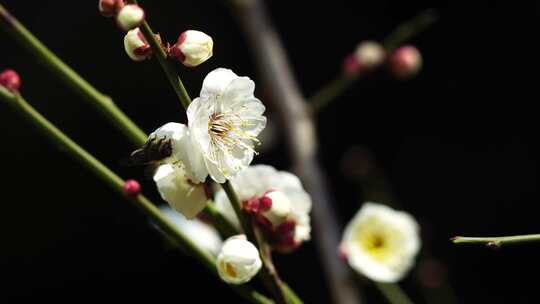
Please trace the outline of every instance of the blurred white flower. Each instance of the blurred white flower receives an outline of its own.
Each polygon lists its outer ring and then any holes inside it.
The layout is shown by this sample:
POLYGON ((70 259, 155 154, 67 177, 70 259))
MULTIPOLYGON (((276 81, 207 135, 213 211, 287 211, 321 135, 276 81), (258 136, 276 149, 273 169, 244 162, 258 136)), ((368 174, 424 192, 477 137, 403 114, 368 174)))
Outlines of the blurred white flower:
POLYGON ((161 205, 159 208, 164 215, 175 224, 176 227, 181 231, 198 246, 202 249, 205 250, 215 256, 217 256, 222 246, 223 242, 218 232, 215 228, 196 218, 191 220, 186 219, 184 216, 170 208, 168 205, 161 205))
POLYGON ((218 255, 216 262, 219 276, 226 282, 232 284, 242 284, 251 280, 261 268, 262 264, 257 248, 251 243, 247 241, 245 235, 238 235, 229 238, 225 241, 218 255))
POLYGON ((258 143, 257 135, 264 129, 267 120, 263 115, 265 108, 259 99, 254 97, 255 83, 247 77, 239 77, 232 70, 219 68, 208 74, 204 80, 200 95, 189 105, 187 112, 190 134, 193 143, 204 157, 205 170, 196 165, 192 167, 200 169, 195 175, 209 174, 213 180, 219 183, 223 183, 250 164, 255 153, 254 145, 258 143))
MULTIPOLYGON (((278 171, 273 167, 265 165, 253 165, 240 172, 230 180, 244 208, 267 220, 268 223, 261 222, 267 230, 273 248, 285 252, 296 248, 303 242, 310 239, 311 228, 309 215, 312 204, 310 196, 306 193, 297 177, 290 173, 282 171, 278 171), (271 207, 267 209, 268 203, 269 199, 271 207), (274 203, 276 208, 273 212, 274 203)), ((236 215, 224 191, 219 189, 215 197, 216 208, 230 221, 240 228, 236 215)))
POLYGON ((186 218, 191 219, 193 218, 205 208, 208 198, 207 198, 203 184, 193 184, 186 176, 183 167, 171 164, 164 164, 159 166, 155 173, 153 178, 156 184, 161 197, 175 210, 183 214, 186 218))
POLYGON ((170 52, 181 62, 186 66, 193 67, 200 65, 211 57, 213 53, 213 41, 211 37, 203 32, 194 30, 187 30, 180 35, 176 43, 170 48, 170 52))
POLYGON ((345 230, 340 248, 347 259, 350 266, 358 272, 375 281, 382 282, 396 282, 403 278, 414 264, 415 258, 420 248, 419 226, 412 216, 407 213, 394 210, 384 205, 369 202, 364 204, 347 226, 345 230))
POLYGON ((125 34, 124 41, 124 47, 127 54, 132 60, 136 61, 140 61, 144 60, 148 58, 152 55, 152 51, 150 46, 140 31, 138 27, 134 29, 125 34))
POLYGON ((385 59, 386 53, 382 45, 376 42, 372 41, 364 41, 359 44, 355 51, 355 57, 361 68, 366 69, 372 69, 382 64, 385 59))

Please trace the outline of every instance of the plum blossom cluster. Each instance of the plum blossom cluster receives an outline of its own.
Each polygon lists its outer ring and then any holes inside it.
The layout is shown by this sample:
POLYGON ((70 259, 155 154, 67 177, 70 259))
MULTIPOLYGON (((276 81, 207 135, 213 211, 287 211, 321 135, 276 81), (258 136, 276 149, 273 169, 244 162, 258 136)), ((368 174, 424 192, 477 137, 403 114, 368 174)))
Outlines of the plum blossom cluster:
POLYGON ((384 205, 369 202, 364 204, 346 227, 340 247, 341 254, 348 262, 351 267, 359 273, 374 281, 390 283, 396 282, 402 279, 414 264, 415 258, 420 248, 419 226, 412 216, 407 213, 394 210, 384 205))
MULTIPOLYGON (((309 214, 312 206, 311 198, 303 188, 298 178, 293 174, 283 171, 278 171, 273 167, 265 165, 255 165, 247 168, 230 180, 237 191, 238 197, 242 202, 242 206, 255 220, 256 224, 263 229, 273 249, 283 252, 289 252, 295 249, 305 241, 309 240, 311 230, 309 214)), ((215 199, 216 206, 232 223, 233 221, 239 229, 240 225, 224 190, 216 192, 215 199)))
POLYGON ((207 197, 203 183, 209 175, 217 183, 223 183, 247 167, 253 159, 258 141, 257 137, 266 125, 266 119, 263 115, 265 108, 261 101, 254 96, 255 83, 247 77, 240 77, 230 70, 221 68, 210 72, 204 80, 200 96, 194 100, 187 109, 188 125, 177 123, 168 123, 158 129, 149 136, 148 143, 164 155, 159 155, 160 164, 154 176, 154 180, 163 199, 175 209, 189 218, 195 217, 206 205, 207 197))
POLYGON ((353 53, 345 57, 342 68, 345 75, 353 76, 366 74, 373 71, 381 66, 386 62, 388 66, 388 69, 393 76, 399 79, 405 79, 413 77, 420 71, 422 64, 421 54, 417 48, 411 45, 407 45, 400 47, 388 54, 384 48, 380 43, 373 41, 362 41, 357 47, 353 53))

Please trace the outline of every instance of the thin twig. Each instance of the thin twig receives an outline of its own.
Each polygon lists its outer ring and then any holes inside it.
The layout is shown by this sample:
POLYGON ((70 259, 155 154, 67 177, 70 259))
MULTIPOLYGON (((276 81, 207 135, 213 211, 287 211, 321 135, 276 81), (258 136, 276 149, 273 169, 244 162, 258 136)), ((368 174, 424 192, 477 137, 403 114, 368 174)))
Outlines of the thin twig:
POLYGON ((52 52, 30 32, 13 16, 0 4, 0 26, 20 44, 25 49, 31 54, 33 59, 42 64, 58 77, 71 89, 98 110, 113 126, 117 128, 136 146, 141 146, 146 141, 147 137, 145 133, 130 119, 118 108, 111 98, 101 93, 79 75, 52 52))
POLYGON ((340 228, 324 177, 316 158, 317 145, 313 120, 291 70, 281 42, 261 0, 237 0, 231 1, 233 12, 238 19, 252 50, 262 79, 280 116, 286 138, 294 169, 313 198, 314 203, 313 211, 315 235, 324 270, 331 294, 334 303, 347 304, 360 303, 359 295, 349 270, 338 258, 337 252, 340 236, 340 228))
MULTIPOLYGON (((123 195, 124 180, 72 140, 37 111, 29 104, 17 93, 8 92, 5 88, 0 87, 0 99, 4 101, 27 120, 56 146, 62 151, 88 169, 116 192, 122 195, 136 206, 154 221, 159 228, 169 237, 180 245, 186 252, 194 257, 210 271, 213 275, 217 276, 217 272, 214 257, 191 241, 183 232, 177 229, 174 223, 167 219, 155 205, 143 195, 131 196, 123 195)), ((269 304, 274 302, 246 286, 236 286, 230 285, 234 290, 252 303, 269 304)))
MULTIPOLYGON (((410 20, 401 24, 384 40, 383 45, 387 53, 388 54, 401 44, 423 31, 437 21, 438 15, 436 11, 432 9, 430 9, 420 13, 410 20)), ((321 88, 308 99, 314 113, 320 112, 325 107, 346 91, 349 88, 363 75, 361 73, 352 75, 345 74, 341 74, 321 88)))
POLYGON ((398 285, 394 283, 383 283, 375 282, 375 285, 384 296, 390 304, 413 304, 412 300, 408 297, 398 285))
MULTIPOLYGON (((164 51, 160 41, 157 40, 155 34, 152 30, 147 21, 145 21, 140 29, 146 39, 150 45, 153 51, 153 55, 157 60, 162 68, 169 82, 173 88, 176 94, 184 108, 187 109, 192 100, 186 90, 180 77, 177 73, 173 64, 167 61, 167 53, 164 51)), ((128 0, 128 2, 133 4, 137 4, 137 0, 128 0)))
POLYGON ((457 236, 450 239, 455 244, 478 244, 487 246, 487 247, 496 249, 508 245, 514 245, 523 243, 540 242, 540 234, 531 234, 527 235, 508 236, 496 237, 469 237, 457 236))

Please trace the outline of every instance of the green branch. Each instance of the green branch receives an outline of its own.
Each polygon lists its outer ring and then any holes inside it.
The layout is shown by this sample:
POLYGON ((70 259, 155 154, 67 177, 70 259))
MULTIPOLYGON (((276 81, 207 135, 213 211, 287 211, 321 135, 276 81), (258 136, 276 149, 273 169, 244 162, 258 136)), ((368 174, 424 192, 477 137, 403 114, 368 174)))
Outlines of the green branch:
POLYGON ((412 300, 405 293, 398 284, 392 283, 386 283, 374 282, 376 286, 379 290, 384 296, 390 304, 413 304, 412 300))
POLYGON ((40 63, 46 67, 76 93, 89 103, 111 123, 117 128, 136 146, 141 146, 147 140, 147 135, 128 118, 116 105, 111 98, 101 93, 79 75, 52 52, 43 44, 0 4, 0 27, 10 35, 40 63))
MULTIPOLYGON (((168 54, 164 51, 160 41, 157 40, 155 34, 152 30, 147 21, 144 22, 140 29, 146 39, 152 48, 153 54, 159 63, 163 70, 169 82, 173 88, 177 96, 181 102, 186 110, 191 102, 191 99, 185 88, 181 79, 177 73, 175 68, 173 64, 167 61, 168 54)), ((138 4, 136 0, 128 0, 129 3, 134 4, 138 4)))
POLYGON ((491 248, 499 248, 503 246, 519 244, 523 243, 540 242, 540 234, 531 234, 527 235, 508 236, 496 237, 469 237, 457 236, 450 239, 455 244, 477 244, 484 245, 491 248))

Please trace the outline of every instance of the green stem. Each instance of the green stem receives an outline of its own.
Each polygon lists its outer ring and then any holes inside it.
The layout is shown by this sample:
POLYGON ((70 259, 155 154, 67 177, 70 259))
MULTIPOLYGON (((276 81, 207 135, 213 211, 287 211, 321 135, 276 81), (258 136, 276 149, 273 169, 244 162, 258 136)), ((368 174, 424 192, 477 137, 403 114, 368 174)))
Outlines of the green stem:
POLYGON ((205 215, 224 238, 227 238, 238 234, 237 230, 232 223, 231 223, 218 211, 213 203, 209 201, 206 207, 203 211, 205 215))
MULTIPOLYGON (((167 61, 167 53, 164 51, 160 41, 157 40, 155 35, 147 21, 145 21, 140 29, 146 39, 152 48, 153 54, 156 58, 163 70, 169 82, 173 88, 177 96, 186 110, 191 102, 191 99, 185 88, 181 79, 176 72, 175 67, 171 63, 167 61)), ((129 3, 134 4, 138 4, 136 0, 128 0, 129 3)))
POLYGON ((379 291, 383 294, 390 304, 413 304, 412 300, 410 299, 400 287, 399 285, 392 283, 386 283, 374 282, 379 291))
POLYGON ((145 133, 132 122, 116 105, 111 98, 101 93, 86 81, 67 65, 44 45, 31 33, 13 16, 0 4, 0 26, 9 34, 39 62, 47 68, 63 81, 68 86, 93 106, 109 121, 116 127, 136 146, 141 146, 146 141, 147 137, 145 133))
POLYGON ((540 234, 530 234, 528 235, 507 236, 497 237, 466 237, 458 236, 451 239, 454 244, 478 244, 485 245, 492 248, 499 248, 503 246, 534 242, 540 242, 540 234))
MULTIPOLYGON (((93 173, 115 191, 123 196, 139 208, 163 230, 169 237, 175 241, 207 268, 210 272, 217 276, 215 264, 215 259, 208 253, 200 248, 187 237, 181 231, 177 229, 173 223, 163 216, 159 209, 143 195, 131 196, 124 195, 124 180, 117 175, 107 167, 72 140, 37 111, 29 104, 17 93, 12 93, 0 86, 0 99, 4 101, 31 123, 56 146, 61 151, 70 156, 93 173)), ((246 286, 231 286, 235 291, 253 303, 259 303, 268 304, 273 302, 255 291, 251 290, 246 286)))
MULTIPOLYGON (((430 9, 422 12, 410 20, 400 25, 384 40, 383 45, 387 53, 389 53, 404 42, 410 39, 430 26, 439 18, 435 11, 430 9)), ((316 113, 320 111, 334 100, 341 95, 358 80, 360 75, 340 75, 325 85, 311 97, 308 100, 314 113, 316 113)))

